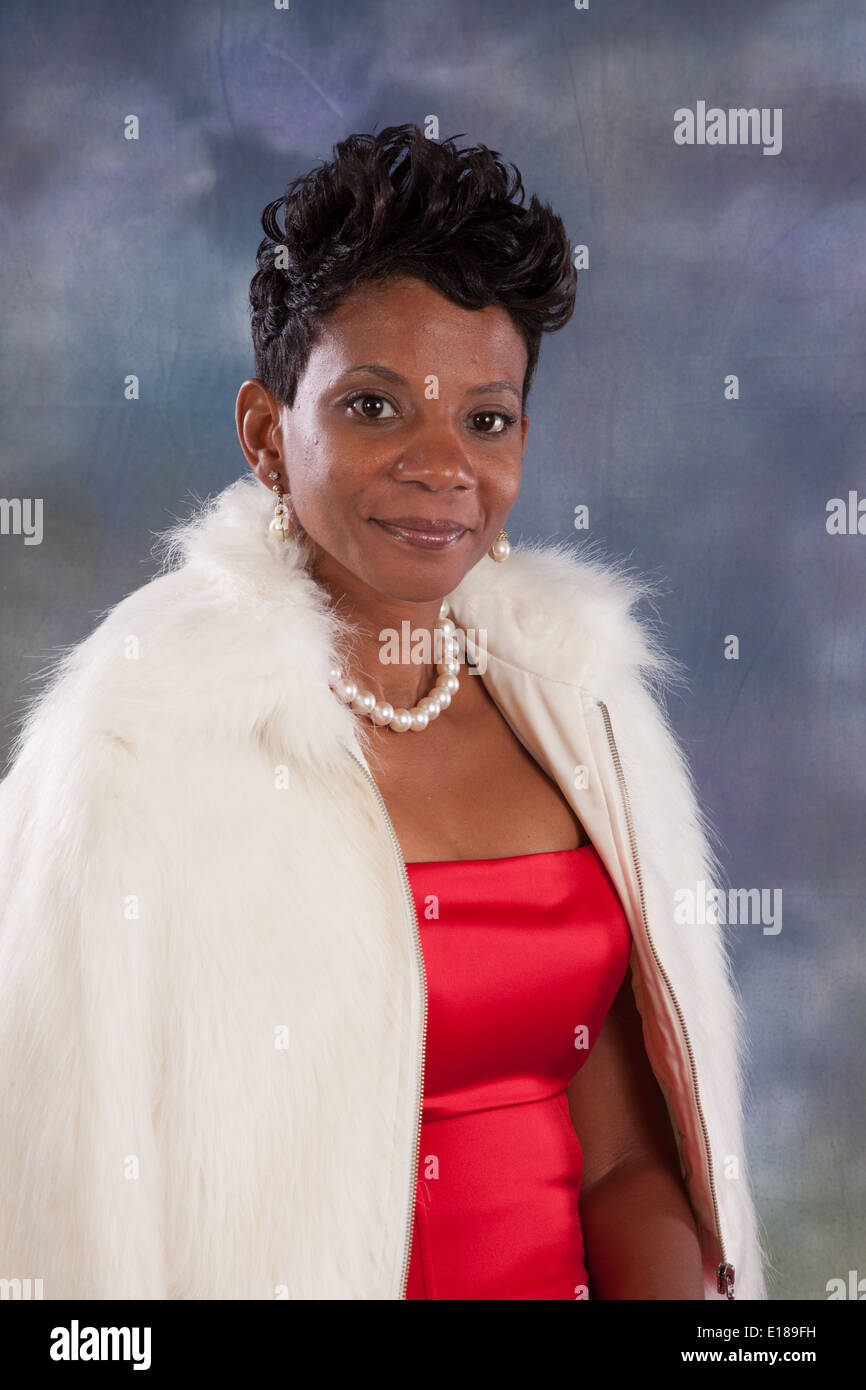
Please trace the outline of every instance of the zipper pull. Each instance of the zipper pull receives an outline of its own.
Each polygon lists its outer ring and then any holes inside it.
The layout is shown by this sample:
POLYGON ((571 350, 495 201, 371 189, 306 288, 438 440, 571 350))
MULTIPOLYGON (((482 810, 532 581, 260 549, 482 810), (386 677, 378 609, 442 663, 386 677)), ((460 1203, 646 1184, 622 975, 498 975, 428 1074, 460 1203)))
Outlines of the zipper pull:
POLYGON ((728 1300, 733 1300, 735 1297, 734 1291, 735 1275, 735 1270, 732 1264, 726 1262, 719 1264, 717 1272, 717 1286, 719 1294, 724 1294, 728 1300))

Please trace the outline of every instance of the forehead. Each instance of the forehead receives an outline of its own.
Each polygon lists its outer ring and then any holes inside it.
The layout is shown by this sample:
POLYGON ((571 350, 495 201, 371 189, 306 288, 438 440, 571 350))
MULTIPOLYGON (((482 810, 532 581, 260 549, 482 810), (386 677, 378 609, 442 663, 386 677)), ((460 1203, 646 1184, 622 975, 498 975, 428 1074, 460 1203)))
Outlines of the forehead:
POLYGON ((405 374, 435 372, 442 376, 500 376, 510 372, 522 379, 528 356, 523 338, 506 310, 496 305, 479 310, 466 309, 423 281, 404 276, 385 281, 362 283, 321 321, 318 338, 310 360, 312 370, 334 375, 361 361, 382 361, 405 374))

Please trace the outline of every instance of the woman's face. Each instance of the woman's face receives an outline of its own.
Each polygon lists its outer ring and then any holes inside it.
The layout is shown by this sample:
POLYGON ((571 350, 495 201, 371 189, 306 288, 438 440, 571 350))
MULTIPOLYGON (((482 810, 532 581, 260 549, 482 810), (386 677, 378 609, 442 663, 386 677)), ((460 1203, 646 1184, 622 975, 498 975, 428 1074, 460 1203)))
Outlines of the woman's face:
MULTIPOLYGON (((437 599, 450 592, 493 544, 518 494, 528 419, 521 416, 521 393, 527 362, 527 347, 506 311, 494 306, 477 312, 460 307, 422 281, 405 277, 360 287, 326 318, 299 386, 294 408, 281 407, 277 436, 294 511, 316 547, 315 575, 337 590, 358 590, 358 581, 381 595, 411 601, 437 599), (426 548, 380 523, 401 521, 458 523, 465 530, 445 545, 426 548)), ((266 462, 255 469, 269 487, 266 462)))

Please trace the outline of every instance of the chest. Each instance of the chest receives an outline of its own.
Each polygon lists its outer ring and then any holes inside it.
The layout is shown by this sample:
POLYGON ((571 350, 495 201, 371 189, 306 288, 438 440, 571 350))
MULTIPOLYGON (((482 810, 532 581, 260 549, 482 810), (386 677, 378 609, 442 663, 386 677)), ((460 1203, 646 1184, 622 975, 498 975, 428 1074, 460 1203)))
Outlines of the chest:
POLYGON ((408 863, 438 860, 497 858, 577 848, 589 842, 587 833, 559 788, 518 739, 477 678, 467 683, 473 698, 466 701, 458 719, 448 722, 449 710, 423 732, 397 735, 385 730, 369 763, 408 863))

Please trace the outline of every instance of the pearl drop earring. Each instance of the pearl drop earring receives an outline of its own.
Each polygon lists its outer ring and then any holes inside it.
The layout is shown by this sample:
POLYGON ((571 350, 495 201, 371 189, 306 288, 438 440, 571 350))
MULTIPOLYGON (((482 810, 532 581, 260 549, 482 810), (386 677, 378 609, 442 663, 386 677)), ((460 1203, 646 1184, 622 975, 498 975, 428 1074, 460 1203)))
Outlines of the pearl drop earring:
POLYGON ((490 548, 488 554, 492 559, 498 563, 504 562, 510 554, 511 548, 508 539, 507 532, 502 528, 496 540, 490 548))
POLYGON ((279 472, 271 471, 268 475, 273 484, 272 490, 276 495, 274 515, 269 525, 269 531, 281 540, 288 540, 294 533, 294 519, 290 510, 290 504, 283 499, 290 494, 285 494, 279 481, 279 472))

